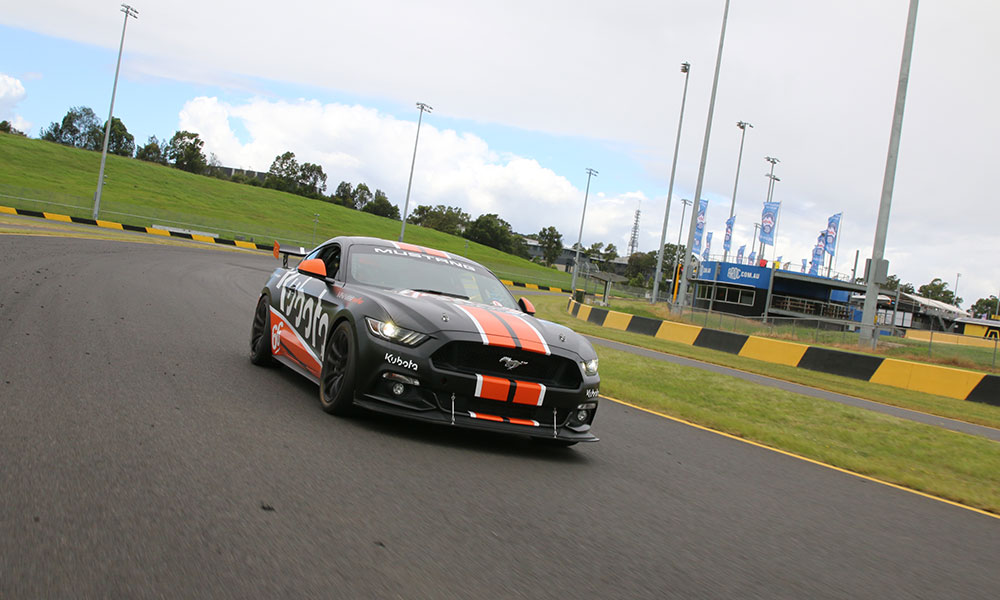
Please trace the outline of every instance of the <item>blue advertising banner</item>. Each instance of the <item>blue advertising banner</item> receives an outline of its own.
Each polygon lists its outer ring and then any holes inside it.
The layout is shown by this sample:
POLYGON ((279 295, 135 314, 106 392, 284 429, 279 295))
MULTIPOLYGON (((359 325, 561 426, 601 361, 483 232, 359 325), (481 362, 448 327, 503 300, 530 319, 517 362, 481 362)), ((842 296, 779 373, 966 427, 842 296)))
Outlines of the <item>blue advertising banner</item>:
POLYGON ((801 273, 806 273, 807 267, 807 261, 804 257, 801 260, 801 273))
POLYGON ((701 251, 703 234, 705 225, 708 201, 703 199, 699 201, 699 207, 696 218, 695 235, 694 242, 692 245, 692 255, 698 255, 701 251))
POLYGON ((699 273, 699 280, 713 280, 713 274, 718 263, 719 270, 715 280, 721 283, 730 283, 751 286, 756 288, 767 289, 770 277, 770 269, 765 267, 749 266, 725 262, 707 261, 702 263, 699 273))
POLYGON ((731 249, 732 230, 733 230, 735 219, 735 215, 726 221, 726 228, 724 242, 724 251, 728 253, 731 249))
POLYGON ((738 250, 736 261, 738 263, 742 263, 743 261, 744 254, 746 245, 744 243, 738 250))
POLYGON ((708 260, 710 253, 711 244, 712 240, 713 232, 708 232, 706 238, 704 251, 702 256, 704 260, 708 260))
POLYGON ((842 212, 829 217, 825 239, 825 251, 832 256, 835 252, 841 219, 842 217, 842 212))
POLYGON ((755 263, 756 257, 756 251, 751 251, 751 252, 748 258, 748 263, 752 265, 755 263))
POLYGON ((763 244, 774 245, 774 240, 775 228, 780 208, 780 202, 765 202, 762 213, 761 222, 760 240, 763 244))

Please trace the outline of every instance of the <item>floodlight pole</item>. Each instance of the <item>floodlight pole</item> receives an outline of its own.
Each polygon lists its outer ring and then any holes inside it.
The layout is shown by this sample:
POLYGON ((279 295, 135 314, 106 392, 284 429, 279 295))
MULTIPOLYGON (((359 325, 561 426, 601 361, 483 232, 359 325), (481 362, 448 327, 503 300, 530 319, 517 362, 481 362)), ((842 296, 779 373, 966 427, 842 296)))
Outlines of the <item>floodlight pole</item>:
POLYGON ((410 195, 416 155, 419 139, 419 135, 423 112, 432 113, 432 107, 419 101, 416 105, 419 109, 418 124, 417 128, 413 155, 404 206, 399 242, 403 242, 408 211, 408 206, 410 195))
MULTIPOLYGON (((700 202, 703 186, 713 117, 722 57, 730 0, 726 0, 724 10, 720 35, 719 46, 715 68, 704 139, 694 197, 694 202, 700 202)), ((693 208, 689 224, 688 241, 685 254, 684 278, 689 279, 696 279, 691 272, 692 258, 692 252, 698 209, 693 208)), ((679 301, 674 304, 674 311, 682 311, 687 299, 686 290, 682 289, 679 297, 679 301)))
POLYGON ((138 18, 138 11, 126 4, 121 4, 121 12, 125 13, 119 51, 111 99, 108 119, 105 128, 97 189, 95 195, 92 217, 95 221, 98 218, 104 179, 104 175, 107 152, 109 141, 110 129, 112 122, 115 97, 120 68, 128 17, 138 18))
POLYGON ((573 274, 571 285, 571 293, 575 293, 579 267, 580 254, 582 239, 582 232, 584 224, 588 195, 589 197, 589 188, 591 177, 598 175, 598 171, 591 168, 585 168, 588 175, 583 210, 581 217, 581 222, 575 254, 573 274))
POLYGON ((877 343, 877 330, 874 321, 876 315, 877 299, 880 285, 875 274, 881 274, 884 254, 899 147, 915 30, 918 5, 918 0, 910 0, 899 75, 895 105, 880 202, 870 267, 867 274, 865 299, 859 335, 859 345, 870 345, 874 348, 877 343))
POLYGON ((679 228, 677 247, 675 251, 673 264, 672 267, 672 274, 673 288, 677 288, 677 265, 680 258, 680 245, 684 222, 684 216, 686 211, 686 207, 692 204, 693 200, 682 199, 682 215, 679 228))
POLYGON ((958 290, 959 280, 961 276, 961 273, 957 273, 956 278, 956 283, 953 296, 954 298, 954 303, 956 307, 959 307, 958 298, 958 294, 957 296, 958 290))
MULTIPOLYGON (((742 155, 744 144, 746 129, 754 126, 747 122, 739 121, 736 126, 741 130, 741 140, 738 158, 736 173, 729 217, 729 220, 733 218, 739 179, 742 155)), ((723 262, 727 262, 729 250, 724 248, 724 255, 723 262)), ((727 230, 729 228, 727 220, 727 230)), ((731 237, 731 232, 730 230, 730 239, 731 237)))
POLYGON ((681 65, 681 72, 685 75, 681 106, 674 151, 665 210, 665 214, 662 227, 652 294, 651 303, 657 303, 658 297, 660 275, 663 262, 665 239, 667 231, 672 193, 675 177, 683 119, 689 77, 690 63, 684 61, 681 65))

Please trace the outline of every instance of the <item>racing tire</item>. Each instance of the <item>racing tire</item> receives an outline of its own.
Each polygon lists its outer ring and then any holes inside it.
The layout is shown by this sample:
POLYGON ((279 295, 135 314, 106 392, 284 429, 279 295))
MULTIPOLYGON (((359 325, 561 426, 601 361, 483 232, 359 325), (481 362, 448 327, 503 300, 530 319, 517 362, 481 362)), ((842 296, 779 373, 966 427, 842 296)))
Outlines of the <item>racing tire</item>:
POLYGON ((320 401, 322 409, 327 413, 339 416, 349 416, 355 413, 354 397, 356 373, 356 345, 352 327, 347 321, 343 321, 334 330, 328 340, 324 355, 320 377, 320 401))
POLYGON ((270 306, 267 295, 261 295, 254 313, 250 344, 250 359, 253 364, 259 366, 273 366, 275 361, 272 355, 271 346, 270 306))

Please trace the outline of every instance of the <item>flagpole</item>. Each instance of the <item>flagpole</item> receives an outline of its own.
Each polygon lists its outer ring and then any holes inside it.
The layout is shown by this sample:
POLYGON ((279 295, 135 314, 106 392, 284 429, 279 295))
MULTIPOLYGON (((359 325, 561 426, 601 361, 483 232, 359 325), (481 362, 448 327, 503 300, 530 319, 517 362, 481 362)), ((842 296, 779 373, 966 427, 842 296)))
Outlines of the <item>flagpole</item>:
POLYGON ((844 222, 844 210, 841 213, 841 218, 836 239, 835 249, 833 256, 833 264, 835 268, 837 264, 836 261, 839 251, 839 244, 842 237, 843 226, 844 222))

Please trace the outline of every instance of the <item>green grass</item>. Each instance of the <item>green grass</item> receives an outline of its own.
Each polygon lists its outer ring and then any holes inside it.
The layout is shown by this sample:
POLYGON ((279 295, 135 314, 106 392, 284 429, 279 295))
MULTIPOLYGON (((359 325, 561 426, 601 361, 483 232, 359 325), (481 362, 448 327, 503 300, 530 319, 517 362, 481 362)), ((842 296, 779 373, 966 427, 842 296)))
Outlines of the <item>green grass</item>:
POLYGON ((532 301, 540 317, 568 326, 582 333, 746 371, 817 388, 976 424, 1000 428, 1000 407, 917 392, 814 371, 770 363, 710 349, 697 347, 652 337, 601 327, 575 318, 566 311, 567 297, 549 296, 533 296, 532 301))
POLYGON ((601 363, 602 391, 610 396, 839 467, 1000 514, 1000 444, 980 437, 955 432, 837 403, 823 401, 703 371, 662 362, 607 348, 597 347, 601 363))
MULTIPOLYGON (((275 239, 284 244, 313 246, 313 240, 320 241, 339 235, 361 235, 392 239, 398 238, 400 222, 320 201, 285 193, 192 174, 171 168, 109 154, 106 166, 106 182, 102 193, 101 218, 143 226, 155 224, 168 225, 267 243, 275 239), (314 214, 320 214, 314 238, 314 214)), ((0 204, 90 218, 101 154, 6 134, 0 134, 0 204)), ((406 225, 406 241, 460 254, 485 265, 502 278, 565 288, 569 288, 569 275, 458 237, 414 225, 406 225)), ((368 182, 374 189, 379 182, 368 182)))

